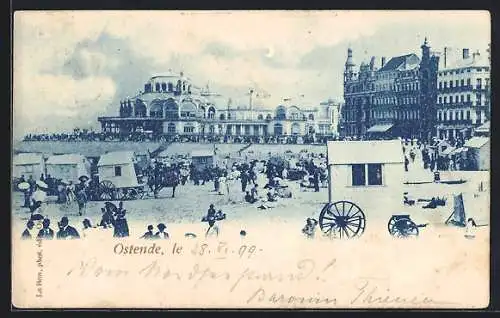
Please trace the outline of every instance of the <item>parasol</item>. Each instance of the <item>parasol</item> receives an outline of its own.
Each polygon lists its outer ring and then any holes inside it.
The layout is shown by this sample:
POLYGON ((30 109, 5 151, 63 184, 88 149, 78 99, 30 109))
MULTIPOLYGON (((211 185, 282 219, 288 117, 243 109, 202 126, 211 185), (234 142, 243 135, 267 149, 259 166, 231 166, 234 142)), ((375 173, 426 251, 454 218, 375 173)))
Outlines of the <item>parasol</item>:
POLYGON ((18 188, 21 190, 26 190, 30 188, 30 187, 29 183, 25 182, 22 182, 18 184, 18 188))
POLYGON ((36 184, 40 187, 44 188, 48 188, 48 185, 44 182, 40 180, 39 180, 35 182, 37 183, 36 184))

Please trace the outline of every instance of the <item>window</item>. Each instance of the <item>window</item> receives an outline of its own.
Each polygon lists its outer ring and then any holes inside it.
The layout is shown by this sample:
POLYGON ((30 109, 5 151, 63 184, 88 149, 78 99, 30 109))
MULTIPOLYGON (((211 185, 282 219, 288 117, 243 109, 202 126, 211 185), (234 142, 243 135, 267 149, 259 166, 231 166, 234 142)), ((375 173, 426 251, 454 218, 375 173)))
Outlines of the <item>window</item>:
POLYGON ((365 165, 363 164, 354 164, 356 165, 352 165, 352 185, 355 186, 364 186, 365 184, 365 165))
POLYGON ((167 128, 167 132, 170 133, 175 133, 176 131, 176 125, 173 123, 169 123, 167 128))
POLYGON ((459 80, 456 80, 455 85, 455 87, 459 87, 459 80))
POLYGON ((483 79, 479 78, 477 80, 476 88, 481 88, 482 84, 482 80, 483 79))
POLYGON ((449 82, 449 87, 452 88, 453 88, 453 82, 451 79, 449 82))
POLYGON ((461 81, 461 86, 463 87, 465 83, 463 78, 461 81))
POLYGON ((194 126, 184 126, 184 132, 186 133, 190 133, 194 132, 194 126))
POLYGON ((447 86, 447 82, 444 82, 444 87, 446 90, 447 86))
POLYGON ((368 185, 382 185, 382 165, 380 164, 368 164, 368 185))
POLYGON ((440 83, 439 81, 439 89, 442 89, 442 85, 443 86, 441 81, 440 83))
POLYGON ((470 94, 467 94, 467 102, 470 102, 471 101, 471 97, 470 94))
MULTIPOLYGON (((469 77, 467 80, 467 86, 470 86, 471 84, 471 80, 469 77)), ((468 69, 468 71, 469 71, 469 70, 468 69)))
POLYGON ((467 110, 466 113, 466 119, 469 120, 471 119, 471 115, 470 110, 467 110))
POLYGON ((160 83, 156 83, 155 86, 156 91, 159 92, 160 90, 160 83))
POLYGON ((460 95, 460 102, 462 102, 463 104, 465 97, 464 99, 464 95, 460 95))
POLYGON ((442 97, 438 97, 438 103, 441 104, 442 104, 442 97))
POLYGON ((119 166, 115 166, 114 168, 115 172, 115 176, 122 176, 122 170, 121 168, 123 167, 119 166))
POLYGON ((448 102, 447 97, 446 95, 444 98, 444 104, 446 104, 448 102))

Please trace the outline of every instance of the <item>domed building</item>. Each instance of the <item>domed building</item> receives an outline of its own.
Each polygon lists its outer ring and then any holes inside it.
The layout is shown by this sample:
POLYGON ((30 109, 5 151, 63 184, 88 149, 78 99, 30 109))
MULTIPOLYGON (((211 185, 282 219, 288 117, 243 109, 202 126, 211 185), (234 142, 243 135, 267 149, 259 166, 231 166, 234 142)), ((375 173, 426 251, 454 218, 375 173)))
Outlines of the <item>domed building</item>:
POLYGON ((182 72, 178 74, 170 71, 165 74, 152 76, 144 85, 144 91, 134 97, 120 102, 119 116, 98 118, 103 132, 126 134, 137 132, 149 132, 155 135, 171 136, 175 135, 222 136, 247 136, 254 137, 277 136, 288 136, 292 135, 301 136, 310 134, 335 135, 337 126, 332 121, 335 117, 331 111, 326 111, 319 108, 327 108, 333 105, 321 103, 316 107, 310 103, 306 105, 301 99, 285 99, 276 107, 264 105, 258 97, 258 93, 250 90, 244 99, 236 101, 211 92, 208 87, 203 89, 195 85, 182 72))

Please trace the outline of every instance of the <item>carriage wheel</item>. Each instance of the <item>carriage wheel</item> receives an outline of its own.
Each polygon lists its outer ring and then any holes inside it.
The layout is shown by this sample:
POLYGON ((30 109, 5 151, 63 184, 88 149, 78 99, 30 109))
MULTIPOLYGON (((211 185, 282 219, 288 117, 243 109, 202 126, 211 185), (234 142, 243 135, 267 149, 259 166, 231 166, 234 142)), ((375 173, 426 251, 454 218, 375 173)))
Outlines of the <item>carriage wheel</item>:
POLYGON ((113 198, 114 194, 116 188, 112 182, 107 180, 103 180, 99 185, 99 199, 104 200, 110 200, 113 198))
POLYGON ((129 188, 128 195, 128 199, 132 200, 136 200, 139 196, 139 194, 137 190, 133 188, 131 188, 130 190, 129 188))
POLYGON ((362 210, 354 203, 347 201, 336 201, 338 202, 326 204, 319 216, 319 224, 322 231, 330 237, 344 239, 349 238, 360 237, 363 233, 365 229, 366 218, 362 210))
POLYGON ((397 220, 392 217, 388 225, 389 227, 389 232, 393 237, 398 238, 403 238, 418 237, 419 233, 418 226, 412 221, 408 218, 403 218, 397 220))
POLYGON ((127 193, 128 189, 124 188, 118 189, 116 189, 114 193, 114 197, 115 199, 120 201, 121 200, 125 200, 127 196, 127 193))

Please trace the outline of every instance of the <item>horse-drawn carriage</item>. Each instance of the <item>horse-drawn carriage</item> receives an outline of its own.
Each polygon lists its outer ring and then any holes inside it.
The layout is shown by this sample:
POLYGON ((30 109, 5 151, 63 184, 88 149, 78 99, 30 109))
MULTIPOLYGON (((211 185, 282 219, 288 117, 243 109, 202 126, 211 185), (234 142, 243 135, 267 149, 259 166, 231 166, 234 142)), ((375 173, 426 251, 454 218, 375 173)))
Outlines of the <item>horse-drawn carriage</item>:
POLYGON ((322 209, 319 216, 319 226, 323 233, 333 238, 351 238, 360 237, 365 231, 368 223, 372 233, 388 230, 389 234, 397 238, 415 237, 419 235, 419 228, 426 225, 417 225, 411 218, 409 214, 401 212, 404 208, 403 195, 404 157, 401 142, 396 140, 388 141, 331 141, 327 142, 328 163, 329 202, 322 209))
POLYGON ((145 188, 145 183, 140 179, 135 162, 135 154, 131 151, 119 151, 117 152, 110 152, 101 156, 98 165, 98 177, 93 188, 94 196, 99 200, 132 200, 144 197, 146 193, 145 188))

